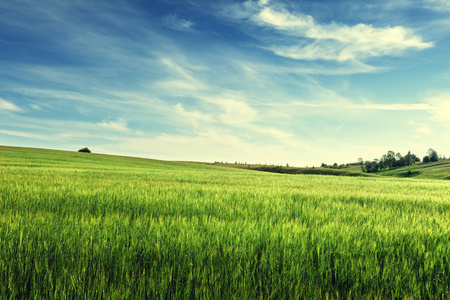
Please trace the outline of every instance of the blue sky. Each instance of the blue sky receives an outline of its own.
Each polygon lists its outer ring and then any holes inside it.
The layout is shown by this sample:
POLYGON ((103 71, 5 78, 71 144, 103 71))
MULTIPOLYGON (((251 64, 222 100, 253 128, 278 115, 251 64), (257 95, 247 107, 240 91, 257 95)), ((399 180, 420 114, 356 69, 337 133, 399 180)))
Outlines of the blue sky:
POLYGON ((449 0, 347 1, 285 1, 271 0, 249 1, 208 1, 194 0, 132 1, 0 0, 0 145, 76 150, 87 146, 94 152, 170 160, 219 161, 316 166, 322 163, 341 163, 378 158, 389 150, 406 154, 409 150, 422 158, 430 147, 445 155, 450 153, 450 6, 449 0))

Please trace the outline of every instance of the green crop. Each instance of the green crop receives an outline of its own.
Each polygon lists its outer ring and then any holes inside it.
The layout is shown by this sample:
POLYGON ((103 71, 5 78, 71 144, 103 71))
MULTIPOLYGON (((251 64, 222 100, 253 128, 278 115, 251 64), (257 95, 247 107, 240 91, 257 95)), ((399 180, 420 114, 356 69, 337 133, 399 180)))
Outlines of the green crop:
POLYGON ((450 297, 450 181, 391 178, 374 178, 276 174, 187 163, 166 162, 133 158, 19 148, 0 147, 0 299, 34 298, 133 299, 139 298, 158 299, 217 299, 376 298, 445 299, 450 297))

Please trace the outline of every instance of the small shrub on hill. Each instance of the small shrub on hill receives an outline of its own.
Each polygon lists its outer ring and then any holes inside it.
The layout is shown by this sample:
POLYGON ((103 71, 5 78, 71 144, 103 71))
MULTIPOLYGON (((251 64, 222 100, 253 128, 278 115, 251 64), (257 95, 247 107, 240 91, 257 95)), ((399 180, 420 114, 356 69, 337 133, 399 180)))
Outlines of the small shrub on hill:
POLYGON ((83 148, 77 151, 80 152, 87 153, 91 153, 91 151, 86 147, 84 148, 83 148))

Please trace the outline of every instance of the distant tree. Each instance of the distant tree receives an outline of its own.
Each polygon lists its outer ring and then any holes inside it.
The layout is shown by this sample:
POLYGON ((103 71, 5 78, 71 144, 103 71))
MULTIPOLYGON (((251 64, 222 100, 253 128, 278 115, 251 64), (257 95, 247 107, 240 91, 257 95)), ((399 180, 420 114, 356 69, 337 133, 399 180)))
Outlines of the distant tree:
POLYGON ((429 157, 431 163, 432 162, 437 162, 439 160, 438 155, 436 151, 434 149, 430 148, 427 153, 429 157))
POLYGON ((412 156, 409 150, 408 153, 405 157, 404 160, 405 160, 405 164, 408 166, 414 164, 415 162, 415 161, 412 156))
POLYGON ((415 155, 416 154, 411 154, 411 156, 414 162, 420 162, 420 158, 415 155))
POLYGON ((367 161, 365 165, 365 171, 368 173, 373 173, 378 171, 379 167, 377 161, 372 161, 374 162, 367 161))
POLYGON ((86 147, 84 148, 83 148, 77 151, 80 152, 87 153, 91 153, 91 151, 86 147))
POLYGON ((386 156, 387 160, 386 163, 387 167, 391 168, 394 167, 395 167, 395 163, 396 159, 395 158, 395 153, 391 150, 387 152, 386 156))
POLYGON ((399 168, 397 167, 401 167, 405 165, 406 165, 405 160, 405 158, 399 153, 396 154, 395 164, 394 162, 394 167, 399 168))
POLYGON ((430 160, 429 156, 425 156, 423 159, 423 163, 429 163, 430 161, 430 160))
POLYGON ((396 166, 396 156, 394 152, 390 150, 389 152, 388 150, 387 154, 384 154, 380 160, 381 163, 387 168, 395 168, 396 166))

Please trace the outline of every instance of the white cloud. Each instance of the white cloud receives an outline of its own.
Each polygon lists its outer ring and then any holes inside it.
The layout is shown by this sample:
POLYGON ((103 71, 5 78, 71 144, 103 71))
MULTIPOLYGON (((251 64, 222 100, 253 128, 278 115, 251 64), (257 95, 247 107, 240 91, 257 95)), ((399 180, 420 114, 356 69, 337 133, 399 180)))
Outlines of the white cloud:
POLYGON ((432 132, 432 130, 428 127, 420 127, 421 128, 417 128, 415 131, 418 133, 426 135, 430 135, 432 132))
POLYGON ((196 127, 200 125, 202 123, 207 123, 214 122, 214 121, 210 114, 205 114, 199 111, 186 111, 186 110, 181 103, 179 103, 174 106, 176 114, 179 116, 196 127))
POLYGON ((30 105, 32 109, 38 111, 42 111, 42 109, 39 105, 35 104, 32 104, 30 105))
POLYGON ((256 129, 256 127, 254 130, 265 134, 270 137, 283 141, 287 141, 295 137, 294 136, 293 134, 292 134, 279 129, 273 128, 267 128, 269 129, 264 128, 260 128, 256 129))
POLYGON ((341 99, 336 99, 340 101, 330 102, 311 102, 297 101, 287 104, 287 105, 295 107, 295 106, 315 108, 329 108, 331 111, 337 108, 346 109, 374 110, 389 111, 426 111, 434 109, 430 104, 424 103, 415 104, 413 103, 390 103, 386 104, 366 102, 367 103, 354 103, 343 98, 341 99))
POLYGON ((192 21, 180 18, 176 15, 170 14, 171 15, 167 15, 162 18, 164 25, 168 27, 169 28, 180 31, 189 31, 193 28, 191 27, 195 24, 192 21))
POLYGON ((102 123, 98 123, 99 126, 106 129, 117 131, 126 131, 128 130, 127 126, 127 122, 122 118, 120 118, 116 121, 108 120, 103 120, 103 122, 102 123))
POLYGON ((15 136, 20 137, 30 138, 33 139, 50 141, 51 140, 50 136, 42 135, 43 134, 38 134, 27 132, 11 130, 0 130, 0 133, 3 134, 15 136))
POLYGON ((429 97, 424 99, 424 102, 429 105, 428 110, 432 116, 432 120, 442 122, 450 126, 450 118, 449 120, 450 112, 450 92, 446 92, 448 93, 443 93, 435 96, 429 97))
POLYGON ((293 15, 286 11, 281 11, 283 12, 276 11, 269 7, 264 7, 256 17, 255 16, 256 20, 265 25, 270 25, 280 30, 283 30, 295 32, 296 30, 300 37, 305 35, 304 32, 309 29, 313 29, 315 25, 313 17, 311 16, 301 14, 297 15, 293 15))
POLYGON ((245 102, 237 101, 232 99, 228 99, 217 103, 215 103, 225 110, 225 114, 221 114, 221 118, 224 123, 231 125, 239 126, 240 125, 249 123, 253 121, 257 118, 257 111, 255 110, 245 102))
POLYGON ((90 95, 71 91, 59 90, 48 89, 26 88, 18 89, 16 91, 24 95, 28 96, 44 98, 49 99, 67 100, 77 102, 85 102, 91 104, 96 104, 101 106, 105 106, 105 99, 97 97, 93 97, 90 95))
MULTIPOLYGON (((280 65, 268 64, 266 65, 262 63, 255 67, 256 70, 264 74, 281 74, 304 75, 310 74, 331 75, 341 75, 361 73, 371 73, 385 71, 389 68, 379 67, 375 67, 355 60, 343 61, 328 61, 326 65, 320 63, 320 62, 309 60, 300 61, 296 61, 296 65, 280 65)), ((272 51, 276 49, 269 49, 272 51)))
POLYGON ((167 69, 171 71, 172 74, 181 75, 181 77, 189 79, 192 79, 192 77, 187 69, 181 66, 175 62, 171 59, 167 58, 161 58, 160 61, 163 66, 167 67, 167 69))
POLYGON ((349 108, 361 109, 370 110, 375 110, 396 111, 425 111, 431 108, 428 104, 421 103, 417 104, 411 103, 399 103, 385 104, 375 103, 371 103, 369 104, 359 104, 349 105, 349 108))
POLYGON ((174 61, 174 60, 166 58, 161 58, 160 62, 164 69, 170 76, 170 78, 156 82, 155 86, 161 88, 171 93, 177 94, 180 90, 184 94, 186 91, 205 90, 209 88, 206 85, 191 75, 191 68, 198 71, 203 68, 196 66, 184 67, 174 61))
POLYGON ((427 8, 441 12, 449 12, 450 10, 450 1, 448 0, 425 0, 425 7, 427 8))
POLYGON ((238 96, 235 98, 233 95, 220 95, 216 96, 202 96, 201 99, 208 103, 212 103, 219 109, 215 111, 215 114, 224 124, 234 126, 240 127, 244 127, 250 123, 258 119, 258 112, 246 102, 242 100, 235 100, 240 97, 238 96))
POLYGON ((0 98, 0 111, 4 110, 8 111, 21 112, 24 111, 19 107, 13 103, 0 98))
POLYGON ((389 9, 401 9, 414 7, 415 8, 419 7, 423 7, 427 9, 434 10, 440 12, 446 12, 450 11, 450 2, 447 0, 397 0, 395 1, 387 1, 384 3, 382 3, 383 7, 387 7, 389 9))
POLYGON ((371 25, 361 24, 350 26, 343 24, 332 23, 323 25, 316 22, 312 16, 300 13, 294 14, 282 9, 265 6, 252 18, 257 24, 277 30, 288 38, 285 45, 281 44, 272 45, 265 47, 280 56, 301 60, 315 60, 320 59, 334 61, 362 60, 367 58, 388 55, 398 55, 409 49, 422 50, 433 46, 432 42, 423 42, 421 37, 417 35, 410 29, 401 26, 378 28, 371 25), (294 40, 296 44, 292 46, 294 40))
POLYGON ((185 95, 186 91, 194 91, 203 90, 207 88, 207 87, 200 82, 196 81, 171 80, 166 80, 168 81, 161 81, 155 84, 156 87, 164 90, 171 94, 178 95, 185 95))

